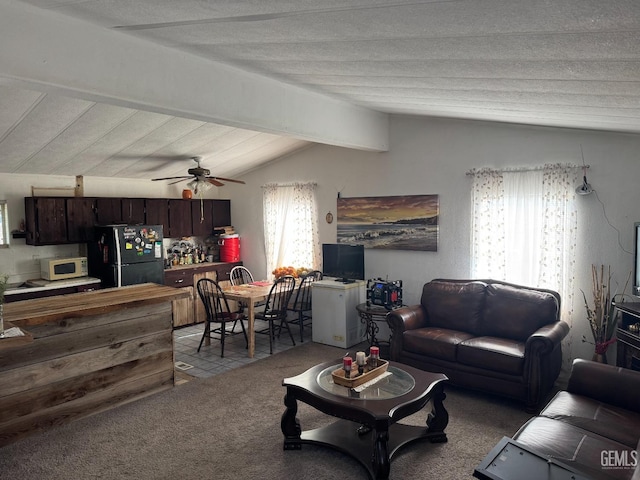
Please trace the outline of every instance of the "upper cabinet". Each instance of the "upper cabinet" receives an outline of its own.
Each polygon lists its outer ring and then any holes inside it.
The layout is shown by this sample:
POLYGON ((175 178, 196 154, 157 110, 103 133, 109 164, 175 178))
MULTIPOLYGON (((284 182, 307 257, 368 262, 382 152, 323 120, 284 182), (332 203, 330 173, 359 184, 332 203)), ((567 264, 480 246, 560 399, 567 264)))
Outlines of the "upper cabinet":
POLYGON ((211 201, 213 205, 212 209, 213 223, 213 227, 217 227, 228 226, 232 225, 231 218, 230 204, 230 200, 226 199, 216 199, 211 201))
POLYGON ((230 201, 226 200, 144 199, 140 198, 80 197, 25 197, 26 243, 30 245, 49 245, 87 242, 91 226, 110 224, 139 224, 162 225, 165 237, 176 238, 188 236, 207 236, 212 233, 213 227, 231 225, 230 201))
POLYGON ((123 223, 121 216, 121 205, 122 199, 118 198, 96 198, 96 225, 106 225, 123 223))
POLYGON ((149 225, 163 225, 163 236, 169 237, 169 199, 154 198, 152 199, 145 199, 145 223, 149 225))
POLYGON ((145 223, 145 199, 141 198, 117 198, 101 197, 96 199, 96 220, 98 225, 119 224, 141 224, 145 223))
POLYGON ((177 199, 169 199, 169 226, 168 233, 165 231, 165 237, 178 238, 192 235, 191 200, 177 199))
POLYGON ((206 236, 211 234, 213 227, 213 200, 191 200, 191 219, 193 235, 200 236, 206 236))
POLYGON ((67 242, 72 243, 82 243, 89 240, 90 229, 95 223, 95 199, 83 197, 74 197, 65 199, 66 210, 67 230, 67 242))
POLYGON ((25 201, 26 241, 28 245, 49 245, 67 243, 66 202, 66 198, 34 197, 26 197, 25 201))
POLYGON ((145 199, 141 198, 123 198, 121 201, 121 216, 123 220, 123 223, 130 224, 140 224, 149 223, 145 217, 145 199))

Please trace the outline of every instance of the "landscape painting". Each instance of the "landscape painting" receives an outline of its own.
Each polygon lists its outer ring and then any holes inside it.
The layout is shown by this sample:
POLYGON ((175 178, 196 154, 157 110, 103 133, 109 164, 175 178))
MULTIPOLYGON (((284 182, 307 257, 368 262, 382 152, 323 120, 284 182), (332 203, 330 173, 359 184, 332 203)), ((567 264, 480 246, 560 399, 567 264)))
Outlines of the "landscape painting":
POLYGON ((411 195, 407 196, 337 198, 337 243, 362 244, 365 248, 378 249, 392 249, 430 251, 437 251, 439 227, 439 195, 411 195))

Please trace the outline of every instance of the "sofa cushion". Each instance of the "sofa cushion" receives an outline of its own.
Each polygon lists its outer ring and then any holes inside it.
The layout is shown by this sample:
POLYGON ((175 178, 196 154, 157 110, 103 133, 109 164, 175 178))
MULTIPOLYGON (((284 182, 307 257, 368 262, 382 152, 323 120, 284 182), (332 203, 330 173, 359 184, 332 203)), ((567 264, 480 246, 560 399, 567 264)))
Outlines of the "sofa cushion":
POLYGON ((573 394, 566 391, 559 391, 539 415, 567 423, 612 439, 631 447, 636 447, 640 439, 640 414, 604 403, 585 396, 573 394))
POLYGON ((478 335, 500 337, 523 341, 541 327, 547 324, 557 321, 558 307, 557 298, 550 293, 500 284, 491 284, 487 286, 484 312, 478 325, 478 335))
POLYGON ((590 478, 631 479, 634 474, 634 466, 619 468, 604 469, 602 463, 602 453, 612 451, 619 455, 624 455, 629 459, 633 458, 632 453, 633 449, 616 441, 569 424, 545 417, 534 417, 522 426, 513 439, 540 454, 557 459, 587 474, 590 478))
POLYGON ((454 362, 456 359, 456 350, 458 344, 472 337, 472 335, 468 333, 445 329, 428 327, 408 331, 404 332, 403 343, 405 350, 413 353, 442 359, 454 362))
POLYGON ((451 282, 435 280, 424 285, 422 295, 421 302, 427 313, 429 326, 472 333, 477 335, 478 325, 481 319, 484 306, 486 283, 474 281, 466 282, 451 282))
POLYGON ((512 375, 523 375, 525 345, 523 342, 519 342, 507 339, 492 337, 473 337, 462 342, 458 345, 457 352, 457 361, 463 364, 494 371, 512 375))

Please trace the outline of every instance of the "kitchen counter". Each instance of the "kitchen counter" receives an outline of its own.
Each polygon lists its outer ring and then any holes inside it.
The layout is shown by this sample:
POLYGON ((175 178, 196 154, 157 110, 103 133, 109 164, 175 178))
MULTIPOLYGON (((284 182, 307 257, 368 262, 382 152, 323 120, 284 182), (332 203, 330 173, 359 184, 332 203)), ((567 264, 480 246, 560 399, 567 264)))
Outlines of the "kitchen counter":
POLYGON ((159 303, 169 302, 188 295, 174 288, 149 283, 136 285, 48 297, 11 303, 4 306, 4 319, 19 327, 26 327, 73 318, 81 318, 99 314, 104 314, 125 308, 150 306, 159 303))
POLYGON ((20 301, 3 305, 6 322, 19 327, 32 336, 32 341, 0 349, 0 447, 30 434, 57 426, 75 419, 106 410, 173 387, 174 383, 173 338, 173 301, 188 294, 179 289, 150 283, 117 288, 113 288, 20 301))
POLYGON ((185 270, 190 269, 200 269, 209 270, 225 266, 230 264, 226 262, 201 262, 203 263, 192 264, 178 265, 172 266, 169 268, 165 268, 165 273, 169 271, 185 270))
POLYGON ((7 289, 4 294, 8 296, 26 293, 31 293, 79 286, 95 284, 100 284, 101 280, 97 278, 85 276, 71 279, 52 281, 41 279, 30 280, 21 283, 9 284, 7 289))

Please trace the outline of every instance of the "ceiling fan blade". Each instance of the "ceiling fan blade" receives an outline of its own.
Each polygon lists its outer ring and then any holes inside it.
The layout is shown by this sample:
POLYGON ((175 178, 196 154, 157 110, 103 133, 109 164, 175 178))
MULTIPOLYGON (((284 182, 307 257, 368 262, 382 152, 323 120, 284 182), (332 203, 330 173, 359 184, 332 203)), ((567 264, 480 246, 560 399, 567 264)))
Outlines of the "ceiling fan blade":
POLYGON ((181 182, 186 181, 190 179, 190 177, 185 177, 178 180, 177 180, 168 184, 169 185, 173 185, 181 182))
POLYGON ((150 179, 153 181, 169 180, 176 179, 187 179, 191 177, 183 176, 173 176, 175 177, 170 177, 158 178, 150 179))
POLYGON ((218 177, 217 176, 213 177, 209 177, 210 179, 213 178, 219 180, 228 182, 232 182, 241 184, 245 184, 245 182, 240 180, 231 179, 222 177, 218 177))
POLYGON ((218 181, 216 178, 208 177, 206 180, 210 183, 214 185, 219 187, 224 186, 224 183, 218 181))

